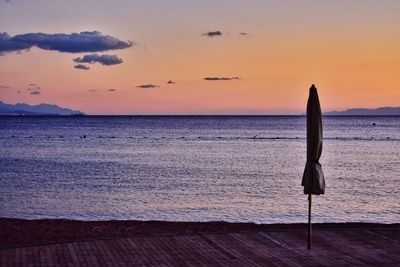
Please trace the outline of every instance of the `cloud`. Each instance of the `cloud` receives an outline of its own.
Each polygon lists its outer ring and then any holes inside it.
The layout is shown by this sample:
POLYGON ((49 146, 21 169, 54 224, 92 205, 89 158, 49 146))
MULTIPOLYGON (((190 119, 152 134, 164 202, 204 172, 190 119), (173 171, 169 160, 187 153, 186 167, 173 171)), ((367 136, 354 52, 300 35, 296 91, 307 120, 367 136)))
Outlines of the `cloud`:
POLYGON ((111 65, 120 64, 124 61, 116 55, 109 55, 87 54, 89 55, 84 55, 82 58, 80 57, 73 59, 74 62, 79 63, 86 63, 93 64, 97 62, 103 65, 111 65))
POLYGON ((18 89, 17 94, 23 93, 19 90, 18 89))
POLYGON ((111 88, 113 89, 109 89, 105 91, 111 92, 115 92, 117 90, 115 89, 111 88))
POLYGON ((89 70, 91 68, 83 64, 78 64, 74 66, 74 68, 79 69, 85 70, 89 70))
POLYGON ((7 89, 11 87, 4 85, 0 85, 0 89, 7 89))
POLYGON ((0 55, 1 55, 7 52, 25 50, 23 49, 28 49, 32 46, 30 45, 25 43, 21 43, 17 41, 14 41, 8 34, 4 32, 5 33, 0 33, 0 55))
POLYGON ((218 31, 212 31, 204 33, 201 35, 209 37, 222 36, 222 32, 218 31))
POLYGON ((31 86, 33 87, 29 87, 25 90, 32 92, 33 91, 39 91, 41 88, 38 86, 31 86))
POLYGON ((8 52, 25 50, 35 46, 44 50, 51 50, 70 53, 94 52, 98 52, 110 50, 123 49, 131 47, 134 43, 130 41, 122 41, 115 37, 108 35, 104 35, 100 32, 96 31, 86 31, 84 32, 67 34, 63 33, 48 34, 46 33, 30 33, 11 36, 7 33, 0 33, 0 55, 8 52))
POLYGON ((92 93, 96 92, 98 90, 96 89, 89 89, 88 91, 92 93))
POLYGON ((245 32, 240 32, 239 35, 243 36, 247 36, 249 34, 245 32))
POLYGON ((161 87, 159 85, 149 84, 145 84, 143 85, 139 85, 135 87, 140 88, 146 89, 153 88, 161 87))
MULTIPOLYGON (((39 95, 41 94, 40 89, 41 91, 41 87, 33 83, 30 83, 28 88, 26 90, 30 92, 31 95, 39 95)), ((18 91, 17 93, 19 93, 18 91)))
POLYGON ((236 76, 234 77, 207 77, 203 78, 204 80, 211 81, 229 80, 238 80, 242 78, 236 76))
POLYGON ((175 84, 175 82, 171 80, 170 80, 166 83, 169 84, 175 84))

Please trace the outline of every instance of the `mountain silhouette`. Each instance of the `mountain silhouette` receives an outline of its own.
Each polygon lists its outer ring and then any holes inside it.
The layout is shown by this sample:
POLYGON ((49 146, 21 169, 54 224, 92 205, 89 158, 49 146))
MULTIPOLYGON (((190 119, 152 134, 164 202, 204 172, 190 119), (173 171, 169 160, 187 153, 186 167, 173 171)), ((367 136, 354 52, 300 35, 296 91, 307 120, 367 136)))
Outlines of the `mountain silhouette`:
POLYGON ((5 103, 0 100, 0 115, 84 115, 84 113, 80 111, 60 107, 56 105, 43 103, 38 105, 31 105, 23 103, 18 103, 14 105, 5 103))
POLYGON ((344 111, 336 111, 326 112, 322 113, 325 115, 338 116, 400 116, 400 107, 379 107, 381 108, 372 109, 360 108, 356 108, 348 109, 344 111))

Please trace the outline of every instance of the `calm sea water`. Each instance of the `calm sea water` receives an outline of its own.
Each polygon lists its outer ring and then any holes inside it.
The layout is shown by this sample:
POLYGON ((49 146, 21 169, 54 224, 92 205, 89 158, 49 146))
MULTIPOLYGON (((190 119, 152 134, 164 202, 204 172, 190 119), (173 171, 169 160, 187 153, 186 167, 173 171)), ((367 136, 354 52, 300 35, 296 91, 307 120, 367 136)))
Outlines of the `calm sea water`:
MULTIPOLYGON (((63 218, 93 220, 119 219, 201 221, 221 220, 235 222, 278 223, 307 222, 307 199, 300 184, 305 163, 305 116, 273 116, 266 117, 0 117, 0 217, 35 218, 63 218)), ((324 121, 324 148, 321 160, 326 178, 326 195, 313 197, 313 222, 343 222, 354 221, 392 223, 400 222, 400 117, 326 117, 324 121)))

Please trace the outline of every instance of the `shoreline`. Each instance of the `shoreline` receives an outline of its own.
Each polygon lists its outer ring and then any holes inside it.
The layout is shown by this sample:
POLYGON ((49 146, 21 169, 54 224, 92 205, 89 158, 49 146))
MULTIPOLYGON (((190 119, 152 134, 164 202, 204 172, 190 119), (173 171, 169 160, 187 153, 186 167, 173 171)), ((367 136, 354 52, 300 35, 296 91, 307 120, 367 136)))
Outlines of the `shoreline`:
MULTIPOLYGON (((300 232, 307 231, 307 223, 279 224, 232 223, 222 221, 200 222, 149 221, 125 220, 95 221, 88 221, 61 219, 33 219, 33 220, 9 218, 0 218, 0 249, 5 248, 36 245, 54 243, 60 243, 104 239, 110 239, 130 237, 164 236, 171 235, 190 235, 199 234, 241 232, 247 231, 280 232, 300 232)), ((354 230, 377 229, 389 229, 400 230, 400 223, 387 224, 377 223, 347 222, 349 223, 313 223, 313 231, 326 230, 354 230)))

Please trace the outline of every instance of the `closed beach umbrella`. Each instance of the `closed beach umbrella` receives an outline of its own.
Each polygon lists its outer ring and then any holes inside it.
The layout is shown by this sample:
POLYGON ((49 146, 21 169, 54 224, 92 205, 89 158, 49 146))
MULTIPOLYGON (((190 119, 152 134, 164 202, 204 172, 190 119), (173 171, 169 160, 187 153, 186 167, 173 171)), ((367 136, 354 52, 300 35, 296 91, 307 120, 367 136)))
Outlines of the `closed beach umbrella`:
POLYGON ((320 105, 317 90, 313 83, 309 91, 309 96, 307 104, 307 160, 302 181, 302 186, 304 186, 304 194, 308 194, 309 205, 308 218, 308 249, 311 249, 311 206, 312 194, 319 195, 325 193, 325 183, 324 176, 321 165, 319 161, 322 152, 323 140, 322 121, 322 117, 320 105))

